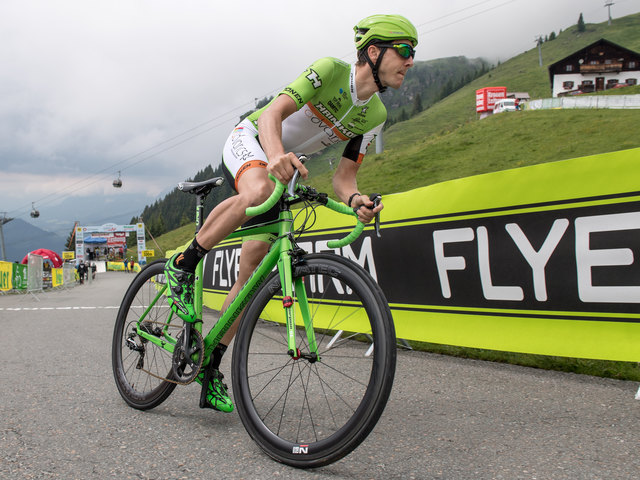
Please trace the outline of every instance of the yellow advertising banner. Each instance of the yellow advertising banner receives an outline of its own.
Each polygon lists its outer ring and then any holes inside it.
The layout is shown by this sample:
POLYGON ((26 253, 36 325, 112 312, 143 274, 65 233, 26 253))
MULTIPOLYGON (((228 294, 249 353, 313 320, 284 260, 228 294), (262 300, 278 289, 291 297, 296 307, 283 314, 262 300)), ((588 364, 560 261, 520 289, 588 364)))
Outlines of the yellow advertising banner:
POLYGON ((4 291, 13 290, 13 264, 9 262, 0 261, 0 290, 4 291))
MULTIPOLYGON (((378 282, 390 303, 398 338, 470 347, 536 354, 640 362, 640 149, 634 149, 520 168, 450 181, 406 192, 383 196, 382 237, 378 239, 370 224, 357 242, 339 249, 327 249, 327 241, 345 236, 353 226, 353 219, 318 207, 314 226, 297 240, 306 252, 330 251, 351 259, 362 266, 378 282)), ((225 242, 208 254, 204 270, 205 304, 217 309, 237 276, 240 247, 238 240, 225 242)))
POLYGON ((62 254, 62 258, 65 260, 71 260, 75 258, 75 252, 73 251, 63 251, 62 254))
POLYGON ((52 283, 52 287, 57 287, 63 285, 63 269, 61 268, 52 268, 51 273, 52 283))

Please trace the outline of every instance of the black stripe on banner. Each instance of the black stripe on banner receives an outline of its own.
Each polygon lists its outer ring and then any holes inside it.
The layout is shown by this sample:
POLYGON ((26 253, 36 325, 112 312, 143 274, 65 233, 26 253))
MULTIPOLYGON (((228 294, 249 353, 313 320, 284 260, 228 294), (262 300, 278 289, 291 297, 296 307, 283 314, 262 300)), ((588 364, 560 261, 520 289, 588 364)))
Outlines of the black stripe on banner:
POLYGON ((636 318, 616 317, 599 317, 585 316, 565 315, 543 314, 538 313, 514 312, 504 312, 468 311, 448 310, 426 307, 412 307, 390 306, 390 310, 430 313, 466 315, 480 316, 522 318, 533 318, 559 320, 586 321, 595 321, 625 323, 640 323, 640 319, 636 318))

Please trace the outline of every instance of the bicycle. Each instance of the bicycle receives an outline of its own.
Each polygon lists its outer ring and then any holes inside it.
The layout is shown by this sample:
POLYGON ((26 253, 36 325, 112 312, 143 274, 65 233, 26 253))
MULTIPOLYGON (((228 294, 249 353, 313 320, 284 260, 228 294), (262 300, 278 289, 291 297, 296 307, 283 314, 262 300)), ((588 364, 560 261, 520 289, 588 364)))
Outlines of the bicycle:
MULTIPOLYGON (((142 410, 154 408, 166 400, 178 384, 190 384, 207 363, 212 352, 228 328, 246 307, 234 344, 232 355, 232 387, 238 413, 247 432, 266 454, 278 461, 299 468, 320 467, 336 461, 353 451, 373 429, 381 415, 389 397, 395 372, 396 344, 393 320, 384 294, 369 274, 355 262, 331 253, 309 254, 297 246, 296 236, 302 233, 320 205, 341 213, 355 216, 354 210, 309 187, 297 184, 298 173, 287 187, 278 181, 271 197, 263 205, 246 210, 249 216, 258 215, 279 203, 279 220, 236 230, 227 239, 268 232, 277 236, 267 255, 217 322, 204 337, 202 330, 203 261, 198 265, 194 287, 195 307, 199 320, 192 324, 181 320, 170 309, 165 299, 164 260, 149 264, 136 276, 125 294, 117 316, 112 345, 112 365, 117 387, 122 397, 131 407, 142 410), (306 216, 301 227, 295 231, 291 206, 303 202, 306 216)), ((179 190, 196 195, 196 234, 202 224, 204 199, 213 187, 223 184, 220 177, 201 182, 180 183, 179 190)), ((329 248, 338 248, 355 241, 365 226, 361 222, 343 239, 329 242, 329 248)))

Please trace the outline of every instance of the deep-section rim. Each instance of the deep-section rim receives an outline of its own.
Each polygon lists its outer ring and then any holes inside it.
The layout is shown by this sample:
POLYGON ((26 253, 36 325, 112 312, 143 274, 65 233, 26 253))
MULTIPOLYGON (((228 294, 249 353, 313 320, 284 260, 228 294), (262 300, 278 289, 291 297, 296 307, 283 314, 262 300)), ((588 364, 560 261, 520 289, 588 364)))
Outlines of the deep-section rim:
POLYGON ((234 347, 234 394, 241 418, 249 433, 265 452, 277 460, 298 467, 306 468, 322 466, 340 459, 357 447, 372 430, 381 414, 390 394, 395 368, 395 336, 391 316, 384 296, 377 285, 364 269, 353 262, 333 255, 316 254, 307 256, 305 261, 296 267, 295 276, 304 275, 306 267, 323 264, 322 270, 336 269, 341 272, 342 278, 358 283, 359 296, 367 296, 369 315, 376 316, 372 330, 376 331, 375 360, 373 364, 368 387, 355 413, 341 428, 325 439, 309 444, 309 450, 318 452, 302 456, 292 453, 296 443, 279 438, 259 420, 254 406, 246 398, 249 387, 247 379, 247 348, 259 316, 256 311, 262 311, 262 306, 280 283, 276 272, 269 277, 248 308, 234 347))

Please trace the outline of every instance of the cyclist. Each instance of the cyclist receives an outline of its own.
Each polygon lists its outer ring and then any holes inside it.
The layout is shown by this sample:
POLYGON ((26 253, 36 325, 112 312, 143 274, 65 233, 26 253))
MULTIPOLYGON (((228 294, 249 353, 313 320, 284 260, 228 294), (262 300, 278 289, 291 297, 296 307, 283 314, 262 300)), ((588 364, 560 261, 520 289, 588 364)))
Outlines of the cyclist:
MULTIPOLYGON (((169 305, 186 322, 194 322, 193 291, 194 272, 201 259, 217 244, 238 227, 278 219, 277 206, 266 214, 250 219, 245 214, 245 208, 263 203, 273 191, 274 185, 268 178, 269 173, 286 185, 297 168, 304 179, 309 173, 294 153, 310 154, 337 142, 346 141, 346 146, 333 178, 334 192, 346 204, 355 209, 359 220, 368 224, 383 207, 381 203, 375 209, 369 197, 358 192, 356 174, 369 145, 381 131, 386 118, 386 110, 377 93, 389 87, 396 89, 401 86, 408 70, 413 66, 414 48, 417 44, 417 31, 410 21, 399 15, 374 15, 365 18, 354 27, 358 61, 353 65, 328 57, 316 61, 266 106, 252 114, 237 125, 228 138, 223 151, 224 173, 238 194, 226 199, 214 208, 191 244, 186 250, 171 257, 165 267, 169 305)), ((199 374, 198 381, 203 385, 200 406, 230 412, 233 406, 219 369, 220 362, 237 329, 237 321, 223 337, 204 373, 199 374)), ((224 311, 268 251, 271 239, 261 236, 243 238, 238 277, 222 306, 224 311)))

